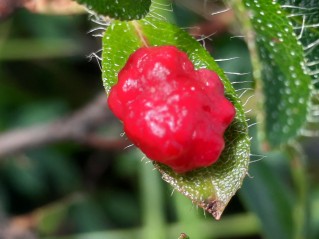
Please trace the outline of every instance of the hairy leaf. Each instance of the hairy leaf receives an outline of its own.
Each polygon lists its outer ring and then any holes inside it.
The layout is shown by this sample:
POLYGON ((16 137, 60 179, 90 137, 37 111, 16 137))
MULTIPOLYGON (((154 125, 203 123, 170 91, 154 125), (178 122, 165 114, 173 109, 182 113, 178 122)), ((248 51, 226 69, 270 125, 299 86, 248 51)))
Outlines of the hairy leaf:
POLYGON ((80 3, 88 6, 88 8, 102 15, 108 16, 115 19, 124 20, 129 20, 140 19, 144 17, 149 11, 151 3, 151 0, 123 0, 75 0, 80 3))
POLYGON ((293 28, 297 36, 303 47, 305 56, 305 65, 308 73, 312 79, 313 86, 314 90, 312 92, 312 104, 317 106, 312 107, 310 113, 308 117, 308 125, 302 130, 302 134, 307 136, 318 135, 319 119, 318 113, 319 97, 318 88, 319 90, 319 1, 307 0, 296 1, 288 0, 277 0, 281 5, 283 10, 287 13, 289 17, 289 21, 293 24, 293 28))
POLYGON ((218 162, 209 167, 195 170, 185 174, 177 174, 169 168, 159 163, 155 163, 155 167, 162 173, 164 180, 171 184, 174 188, 190 198, 195 203, 209 212, 218 220, 230 199, 240 187, 247 172, 249 157, 249 139, 247 133, 247 126, 243 110, 241 105, 232 86, 222 71, 204 48, 194 39, 185 32, 174 26, 168 23, 152 19, 144 19, 144 20, 128 22, 114 22, 106 31, 103 40, 103 60, 102 65, 104 86, 107 92, 117 81, 117 75, 119 71, 124 65, 130 54, 141 46, 174 45, 188 54, 197 69, 202 68, 210 69, 218 73, 224 83, 226 96, 235 106, 237 112, 235 119, 225 134, 226 146, 218 162))
POLYGON ((259 83, 262 89, 263 109, 258 112, 263 120, 262 132, 270 147, 277 147, 287 142, 297 136, 301 128, 304 126, 309 109, 310 101, 310 85, 311 80, 306 71, 304 54, 302 46, 298 41, 292 27, 280 5, 272 1, 260 1, 257 3, 253 0, 244 0, 243 3, 250 17, 253 28, 255 32, 255 40, 259 55, 262 68, 262 82, 259 83))

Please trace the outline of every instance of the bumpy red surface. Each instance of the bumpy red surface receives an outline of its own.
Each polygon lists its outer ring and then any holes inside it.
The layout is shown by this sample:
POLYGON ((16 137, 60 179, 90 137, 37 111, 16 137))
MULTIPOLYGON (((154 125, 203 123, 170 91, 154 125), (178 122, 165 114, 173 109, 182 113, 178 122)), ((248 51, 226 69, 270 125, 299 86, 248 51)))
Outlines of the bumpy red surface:
POLYGON ((158 47, 141 48, 131 55, 123 69, 119 72, 117 84, 112 87, 108 100, 109 107, 124 124, 124 130, 128 138, 145 153, 148 158, 166 164, 178 173, 188 172, 197 168, 209 166, 217 161, 224 147, 224 132, 234 118, 235 114, 234 106, 225 98, 223 84, 215 72, 205 69, 196 70, 186 54, 173 46, 162 46, 158 47))

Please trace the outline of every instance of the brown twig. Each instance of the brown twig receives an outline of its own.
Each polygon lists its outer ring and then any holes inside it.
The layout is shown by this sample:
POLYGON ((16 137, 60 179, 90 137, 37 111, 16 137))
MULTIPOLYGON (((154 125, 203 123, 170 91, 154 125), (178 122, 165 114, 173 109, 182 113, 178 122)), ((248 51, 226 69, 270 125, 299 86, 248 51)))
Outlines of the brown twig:
POLYGON ((42 145, 65 140, 72 140, 81 143, 86 143, 90 145, 94 145, 100 148, 104 148, 108 149, 114 147, 123 149, 128 143, 122 142, 117 139, 115 140, 107 140, 102 137, 94 136, 92 133, 96 128, 107 122, 109 123, 114 118, 110 111, 107 108, 105 92, 95 98, 93 101, 83 108, 71 115, 50 123, 39 126, 35 126, 27 128, 17 129, 4 133, 0 134, 0 158, 13 153, 42 145))

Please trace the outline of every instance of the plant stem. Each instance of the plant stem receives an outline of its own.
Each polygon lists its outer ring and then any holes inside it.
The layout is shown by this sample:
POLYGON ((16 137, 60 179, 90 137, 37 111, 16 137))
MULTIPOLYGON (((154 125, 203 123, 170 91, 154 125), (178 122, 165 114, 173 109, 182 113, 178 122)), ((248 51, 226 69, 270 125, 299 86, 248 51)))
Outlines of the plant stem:
POLYGON ((179 223, 181 224, 184 229, 183 232, 184 232, 192 238, 201 239, 208 237, 202 233, 201 230, 200 225, 202 221, 199 216, 198 213, 202 213, 201 209, 200 212, 194 212, 194 210, 190 210, 195 207, 193 206, 191 201, 185 196, 179 193, 175 193, 173 196, 174 201, 178 219, 179 223))
POLYGON ((141 194, 143 222, 143 234, 141 238, 148 239, 167 239, 166 231, 165 218, 164 212, 163 191, 163 185, 160 176, 157 171, 154 171, 152 163, 146 163, 143 161, 140 167, 140 180, 141 194))
POLYGON ((305 166, 305 157, 299 144, 295 143, 287 146, 286 150, 291 159, 290 163, 290 167, 292 176, 296 190, 296 194, 297 192, 296 198, 295 209, 293 213, 294 221, 294 226, 295 230, 294 233, 294 239, 299 239, 308 238, 306 234, 307 230, 306 226, 309 218, 308 195, 308 186, 306 173, 305 166))

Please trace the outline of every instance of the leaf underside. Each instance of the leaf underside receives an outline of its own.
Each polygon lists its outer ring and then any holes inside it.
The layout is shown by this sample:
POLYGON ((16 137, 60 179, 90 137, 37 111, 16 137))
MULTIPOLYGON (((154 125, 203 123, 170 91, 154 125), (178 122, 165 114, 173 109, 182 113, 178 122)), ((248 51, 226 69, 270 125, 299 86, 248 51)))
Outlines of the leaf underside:
POLYGON ((183 51, 186 52, 196 68, 206 68, 215 71, 221 78, 225 86, 225 95, 234 105, 237 111, 235 120, 227 130, 225 134, 225 138, 226 146, 218 162, 209 167, 198 169, 185 174, 177 174, 168 167, 158 163, 154 163, 155 166, 162 174, 163 179, 169 183, 176 189, 188 197, 196 204, 203 208, 213 215, 218 220, 230 199, 240 187, 247 172, 249 157, 249 147, 250 143, 247 133, 247 126, 243 110, 234 90, 222 71, 211 57, 199 43, 185 32, 175 26, 165 22, 147 18, 143 20, 130 22, 124 22, 114 21, 112 25, 107 29, 103 38, 102 70, 103 74, 103 83, 107 93, 117 81, 117 75, 119 71, 125 64, 130 54, 147 42, 149 46, 168 45, 174 45, 183 51))
POLYGON ((309 109, 311 92, 311 79, 306 71, 304 54, 302 46, 298 41, 292 26, 288 20, 285 13, 277 3, 270 1, 259 1, 257 5, 254 0, 244 0, 243 2, 249 14, 255 33, 256 46, 257 46, 262 67, 262 81, 263 109, 259 113, 264 122, 261 128, 263 136, 270 147, 277 147, 286 143, 298 135, 302 127, 304 126, 309 109))
POLYGON ((151 0, 136 0, 132 1, 126 0, 75 0, 81 4, 87 5, 88 8, 99 14, 112 18, 120 20, 129 20, 140 19, 144 17, 149 11, 151 3, 151 0))

